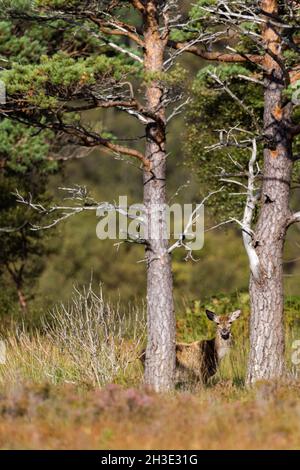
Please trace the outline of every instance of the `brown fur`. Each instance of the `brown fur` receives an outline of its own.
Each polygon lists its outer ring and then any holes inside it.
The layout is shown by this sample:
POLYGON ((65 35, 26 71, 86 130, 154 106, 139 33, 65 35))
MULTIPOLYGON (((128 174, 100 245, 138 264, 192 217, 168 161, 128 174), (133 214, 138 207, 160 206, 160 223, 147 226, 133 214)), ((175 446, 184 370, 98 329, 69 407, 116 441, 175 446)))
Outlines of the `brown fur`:
POLYGON ((208 379, 216 373, 218 362, 218 357, 214 339, 210 340, 198 341, 188 344, 184 343, 180 343, 176 344, 176 383, 180 384, 189 383, 198 383, 196 382, 206 383, 208 379))

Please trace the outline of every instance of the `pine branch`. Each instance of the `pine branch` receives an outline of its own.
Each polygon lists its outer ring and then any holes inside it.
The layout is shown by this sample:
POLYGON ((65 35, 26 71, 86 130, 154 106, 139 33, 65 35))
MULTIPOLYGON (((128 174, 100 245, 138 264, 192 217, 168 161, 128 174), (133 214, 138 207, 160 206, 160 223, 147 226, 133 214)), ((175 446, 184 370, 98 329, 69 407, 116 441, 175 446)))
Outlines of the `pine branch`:
POLYGON ((234 53, 214 52, 207 51, 197 45, 191 45, 187 42, 178 42, 170 40, 168 42, 168 46, 174 49, 181 50, 195 55, 203 59, 210 61, 215 61, 229 63, 243 63, 248 61, 257 64, 261 64, 263 60, 262 56, 255 54, 244 54, 234 53))

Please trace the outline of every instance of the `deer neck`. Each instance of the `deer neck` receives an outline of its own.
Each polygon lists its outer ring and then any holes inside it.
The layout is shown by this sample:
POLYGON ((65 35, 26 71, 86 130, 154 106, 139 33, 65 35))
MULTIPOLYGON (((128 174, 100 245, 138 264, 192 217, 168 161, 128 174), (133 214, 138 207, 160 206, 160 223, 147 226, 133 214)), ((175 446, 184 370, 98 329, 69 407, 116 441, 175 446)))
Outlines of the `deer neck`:
POLYGON ((231 334, 230 337, 226 340, 224 340, 218 332, 217 332, 215 340, 215 348, 217 355, 219 361, 224 358, 224 357, 229 351, 232 343, 231 338, 231 334))

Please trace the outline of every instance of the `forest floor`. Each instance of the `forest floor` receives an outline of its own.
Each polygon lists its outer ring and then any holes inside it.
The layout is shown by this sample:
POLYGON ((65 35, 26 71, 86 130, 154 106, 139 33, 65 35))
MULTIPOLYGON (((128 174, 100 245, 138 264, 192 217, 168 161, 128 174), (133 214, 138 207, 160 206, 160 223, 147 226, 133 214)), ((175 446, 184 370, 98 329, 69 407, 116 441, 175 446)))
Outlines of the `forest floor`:
POLYGON ((172 395, 158 395, 141 388, 124 388, 118 385, 109 385, 102 389, 83 389, 67 384, 61 385, 22 384, 0 387, 0 449, 183 449, 300 449, 300 382, 283 385, 268 383, 262 383, 250 390, 234 386, 228 380, 193 394, 179 392, 172 395))

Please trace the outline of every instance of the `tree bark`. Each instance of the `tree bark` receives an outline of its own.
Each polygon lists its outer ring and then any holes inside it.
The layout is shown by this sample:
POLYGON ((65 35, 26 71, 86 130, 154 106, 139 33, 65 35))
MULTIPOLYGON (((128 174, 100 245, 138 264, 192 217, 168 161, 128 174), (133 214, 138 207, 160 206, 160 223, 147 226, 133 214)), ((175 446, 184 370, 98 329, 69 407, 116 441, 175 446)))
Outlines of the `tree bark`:
MULTIPOLYGON (((156 118, 154 122, 149 123, 146 129, 146 157, 150 162, 151 171, 144 170, 144 204, 146 212, 148 229, 146 251, 147 273, 147 316, 148 338, 145 363, 145 382, 157 391, 167 391, 173 389, 174 385, 175 363, 175 321, 173 299, 173 284, 170 253, 168 253, 169 241, 166 236, 167 226, 165 210, 166 198, 166 149, 165 110, 162 102, 163 96, 163 90, 158 78, 152 78, 146 90, 147 107, 156 118)), ((146 5, 146 11, 144 15, 144 34, 145 48, 144 65, 146 73, 153 74, 162 72, 163 68, 164 53, 168 38, 162 38, 159 28, 159 21, 157 9, 157 2, 149 0, 146 5)))
MULTIPOLYGON (((248 367, 247 382, 250 384, 258 380, 282 378, 285 374, 283 310, 284 306, 283 285, 283 270, 282 259, 288 219, 290 215, 289 203, 290 197, 290 186, 293 166, 291 140, 286 124, 290 119, 288 106, 283 107, 283 91, 285 87, 285 73, 280 65, 281 53, 281 43, 280 38, 273 26, 267 24, 263 29, 262 33, 265 46, 275 55, 266 54, 264 61, 265 75, 264 116, 264 134, 266 141, 264 152, 264 161, 261 205, 255 233, 254 245, 259 259, 260 275, 257 280, 251 273, 250 282, 250 298, 251 308, 250 331, 250 354, 248 367)), ((278 12, 277 0, 263 0, 261 9, 275 16, 278 12)))

